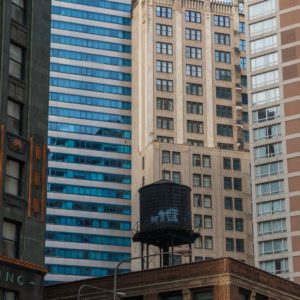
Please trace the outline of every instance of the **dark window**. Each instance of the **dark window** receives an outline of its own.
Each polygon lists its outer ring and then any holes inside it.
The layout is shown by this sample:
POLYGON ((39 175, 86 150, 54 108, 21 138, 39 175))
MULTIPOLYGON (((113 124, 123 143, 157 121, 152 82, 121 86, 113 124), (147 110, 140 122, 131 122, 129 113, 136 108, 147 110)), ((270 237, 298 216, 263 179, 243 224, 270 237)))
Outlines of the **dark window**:
POLYGON ((224 200, 224 205, 225 209, 227 209, 232 210, 233 208, 233 201, 232 197, 225 197, 224 200))
POLYGON ((162 173, 162 178, 166 180, 171 180, 171 175, 170 171, 163 170, 162 173))
POLYGON ((11 257, 17 258, 18 256, 19 236, 19 229, 17 224, 8 220, 4 220, 3 225, 3 243, 4 255, 11 257))
POLYGON ((21 194, 21 162, 14 160, 8 158, 6 164, 6 170, 5 189, 5 193, 12 194, 10 195, 20 196, 21 194))
POLYGON ((169 92, 173 92, 173 82, 172 80, 158 79, 156 81, 156 87, 157 91, 169 92))
POLYGON ((217 105, 216 108, 216 113, 218 117, 231 118, 232 118, 232 107, 227 106, 217 105))
POLYGON ((237 158, 233 158, 233 169, 237 171, 240 171, 241 169, 241 160, 237 158))
POLYGON ((166 73, 173 73, 173 63, 168 61, 164 61, 158 60, 156 62, 156 70, 157 72, 166 73))
POLYGON ((255 300, 268 300, 269 298, 268 297, 258 293, 256 293, 255 300))
POLYGON ((233 99, 232 98, 232 92, 231 88, 220 87, 216 87, 216 97, 219 98, 229 100, 233 99))
POLYGON ((210 289, 204 289, 202 290, 198 290, 193 292, 193 298, 191 299, 196 300, 211 300, 215 299, 213 297, 213 291, 210 289))
POLYGON ((245 22, 239 22, 239 30, 241 33, 245 33, 245 22))
POLYGON ((156 34, 162 36, 167 36, 171 37, 173 34, 173 30, 172 26, 168 25, 160 24, 156 24, 156 34))
POLYGON ((16 21, 20 23, 24 24, 25 20, 25 7, 24 0, 11 0, 11 18, 16 21))
POLYGON ((249 131, 245 130, 243 130, 243 141, 245 142, 249 142, 249 131))
POLYGON ((221 124, 217 124, 217 135, 222 136, 232 137, 233 135, 233 129, 232 125, 221 124))
POLYGON ((183 299, 181 293, 179 293, 177 294, 163 295, 161 299, 164 300, 181 300, 183 299))
POLYGON ((172 19, 172 8, 168 7, 161 6, 157 6, 156 9, 156 16, 159 17, 165 18, 172 19))
POLYGON ((194 121, 188 120, 187 123, 187 132, 194 133, 203 133, 203 122, 198 121, 194 121))
POLYGON ((193 186, 196 187, 201 187, 201 174, 193 174, 193 186))
POLYGON ((201 31, 199 30, 188 28, 186 28, 185 31, 185 39, 190 40, 195 40, 200 41, 201 39, 201 31))
POLYGON ((215 15, 214 18, 214 25, 217 26, 224 27, 228 27, 229 29, 230 25, 230 18, 227 16, 215 15))
POLYGON ((24 69, 23 71, 24 65, 24 52, 22 48, 14 44, 10 44, 10 49, 9 68, 9 73, 10 75, 19 79, 23 79, 24 69))
POLYGON ((194 207, 202 207, 202 198, 201 194, 193 194, 193 203, 194 207))
POLYGON ((22 108, 20 104, 10 100, 8 100, 7 105, 7 129, 8 131, 13 133, 19 135, 21 131, 21 122, 22 108))
POLYGON ((234 200, 234 204, 235 210, 239 211, 243 211, 243 207, 242 198, 235 198, 234 200))
POLYGON ((218 62, 227 63, 231 63, 231 54, 230 52, 215 50, 215 61, 218 62))
POLYGON ((173 101, 172 99, 162 98, 157 98, 157 109, 163 110, 167 110, 172 111, 173 109, 173 101))
POLYGON ((163 143, 174 143, 174 141, 173 137, 163 136, 157 136, 157 141, 163 143))
POLYGON ((198 167, 202 166, 201 165, 201 155, 199 154, 192 154, 192 165, 198 167))
POLYGON ((224 177, 224 189, 232 189, 232 178, 230 177, 224 177))
POLYGON ((203 112, 203 105, 202 103, 196 102, 187 101, 186 104, 187 113, 196 114, 201 114, 202 116, 203 112))
POLYGON ((186 83, 186 94, 191 95, 195 95, 199 96, 203 95, 203 91, 202 84, 188 83, 186 83))
POLYGON ((242 93, 242 104, 247 105, 248 105, 248 94, 242 93))
POLYGON ((242 51, 246 51, 246 41, 242 39, 240 39, 240 50, 242 51))
POLYGON ((156 45, 156 52, 161 54, 165 54, 172 55, 173 53, 173 45, 169 43, 157 42, 156 45))
POLYGON ((172 181, 176 183, 181 184, 181 173, 179 172, 172 172, 172 181))
POLYGON ((197 47, 192 47, 186 46, 185 48, 185 52, 186 58, 199 59, 203 58, 202 57, 202 49, 197 47))
POLYGON ((246 69, 247 68, 247 64, 246 57, 240 57, 240 65, 241 69, 246 69))
POLYGON ((197 214, 194 214, 194 227, 197 228, 202 227, 202 216, 197 214))
POLYGON ((187 9, 185 12, 185 21, 190 22, 197 23, 201 23, 201 16, 200 12, 188 11, 187 9))
POLYGON ((157 118, 157 128, 164 129, 173 130, 173 120, 172 118, 158 117, 157 118))
POLYGON ((233 144, 223 143, 217 143, 217 145, 220 149, 233 150, 233 144))
POLYGON ((202 67, 200 66, 195 65, 191 65, 187 64, 186 67, 186 74, 187 76, 198 77, 202 77, 202 67))
POLYGON ((243 232, 244 226, 243 219, 241 218, 236 218, 235 221, 235 230, 238 231, 243 232))
POLYGON ((226 251, 234 251, 234 239, 232 238, 226 238, 226 251))
POLYGON ((248 112, 242 112, 242 122, 244 123, 248 123, 248 112))
POLYGON ((234 190, 236 190, 241 191, 242 189, 242 179, 240 178, 234 178, 234 190))
POLYGON ((170 162, 170 151, 162 151, 162 163, 165 164, 169 164, 170 162))
POLYGON ((215 73, 216 80, 230 81, 232 80, 231 71, 232 70, 222 69, 216 68, 215 73))
POLYGON ((226 217, 225 220, 225 230, 232 231, 234 229, 233 218, 229 217, 226 217))
POLYGON ((200 140, 188 139, 187 140, 187 144, 191 146, 203 147, 204 146, 204 142, 200 140))
POLYGON ((223 157, 223 168, 229 170, 231 169, 231 158, 223 157))
POLYGON ((236 239, 236 251, 239 252, 244 252, 244 240, 242 239, 236 239))
POLYGON ((243 75, 241 75, 241 84, 243 87, 247 87, 247 76, 243 75))
POLYGON ((219 33, 215 33, 214 36, 215 43, 218 44, 226 45, 230 45, 230 35, 228 34, 219 33))

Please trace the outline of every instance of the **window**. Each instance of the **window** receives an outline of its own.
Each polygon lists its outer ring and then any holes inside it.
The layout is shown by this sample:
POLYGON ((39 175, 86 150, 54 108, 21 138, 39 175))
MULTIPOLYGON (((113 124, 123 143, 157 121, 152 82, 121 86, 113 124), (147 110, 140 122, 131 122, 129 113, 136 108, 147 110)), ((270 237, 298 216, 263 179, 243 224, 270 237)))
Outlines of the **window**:
POLYGON ((232 107, 227 106, 217 105, 216 108, 216 114, 218 117, 231 118, 232 118, 232 107))
POLYGON ((204 142, 200 140, 188 139, 187 140, 187 144, 191 146, 204 147, 204 142))
POLYGON ((232 231, 234 228, 233 222, 233 218, 229 217, 225 217, 225 230, 232 231))
POLYGON ((235 198, 234 200, 234 204, 235 210, 239 211, 243 211, 243 207, 242 198, 235 198))
POLYGON ((165 164, 169 164, 170 162, 170 151, 162 151, 162 163, 165 164))
POLYGON ((188 83, 186 83, 186 93, 187 95, 191 95, 202 96, 203 95, 203 91, 202 84, 188 83))
POLYGON ((230 252, 234 251, 234 239, 232 238, 226 238, 226 251, 230 251, 230 252))
POLYGON ((16 21, 20 23, 24 24, 25 20, 25 11, 24 0, 12 0, 11 3, 11 18, 16 21))
POLYGON ((160 6, 156 6, 156 16, 159 17, 165 18, 172 19, 172 8, 168 7, 160 6))
POLYGON ((252 5, 249 6, 249 19, 252 20, 256 18, 258 18, 262 16, 265 16, 272 13, 276 11, 276 1, 274 0, 268 0, 266 1, 260 2, 256 4, 252 5))
POLYGON ((201 39, 201 31, 199 30, 187 28, 185 30, 185 39, 188 40, 195 40, 200 41, 201 39))
POLYGON ((226 170, 230 170, 231 168, 231 158, 225 157, 223 157, 223 168, 226 170))
POLYGON ((199 249, 203 249, 203 242, 202 237, 197 237, 194 243, 194 247, 199 249))
POLYGON ((288 261, 287 257, 283 259, 279 259, 266 261, 260 262, 260 268, 270 273, 275 274, 285 273, 289 272, 288 261))
POLYGON ((281 135, 281 125, 279 124, 275 124, 273 125, 267 126, 256 129, 253 131, 253 135, 254 141, 261 141, 270 139, 275 138, 281 135))
POLYGON ((272 176, 283 172, 283 162, 281 161, 277 161, 275 162, 269 163, 255 166, 255 173, 257 178, 268 176, 272 176))
POLYGON ((3 225, 3 241, 4 255, 11 257, 17 258, 18 256, 19 233, 18 226, 14 223, 10 221, 6 220, 4 220, 3 225))
POLYGON ((237 171, 240 171, 241 169, 241 160, 237 158, 233 158, 233 169, 237 171))
POLYGON ((230 36, 229 34, 219 33, 214 33, 214 40, 216 44, 226 45, 230 45, 230 36))
POLYGON ((254 148, 254 158, 257 159, 262 159, 276 156, 282 154, 282 144, 280 143, 273 143, 275 144, 270 144, 254 148))
POLYGON ((172 163, 175 164, 180 164, 181 162, 180 156, 180 152, 172 152, 172 163))
POLYGON ((170 171, 163 170, 162 173, 162 178, 166 180, 171 180, 171 175, 170 171))
POLYGON ((190 299, 197 300, 213 300, 213 291, 209 289, 210 290, 206 289, 204 289, 202 290, 193 292, 193 298, 190 299))
POLYGON ((272 102, 277 101, 280 99, 279 92, 279 88, 274 88, 276 89, 271 89, 256 93, 252 94, 252 102, 253 106, 257 105, 266 104, 272 102))
POLYGON ((207 155, 203 155, 202 158, 202 166, 206 168, 210 168, 211 166, 211 157, 207 155))
POLYGON ((242 104, 244 105, 248 105, 248 94, 242 93, 242 104))
POLYGON ((275 53, 271 53, 266 55, 261 56, 251 59, 251 71, 253 71, 253 72, 267 67, 271 67, 277 65, 278 63, 278 54, 276 51, 275 53))
POLYGON ((259 197, 273 195, 280 193, 281 193, 284 191, 284 187, 283 180, 277 180, 279 181, 275 181, 258 184, 256 186, 256 196, 259 197))
POLYGON ((230 52, 215 50, 215 60, 216 62, 227 63, 231 63, 231 54, 230 52))
POLYGON ((212 208, 212 199, 210 195, 204 195, 203 198, 203 207, 206 208, 212 208))
POLYGON ((210 250, 214 249, 213 248, 213 237, 209 236, 205 236, 204 239, 204 245, 205 249, 210 250))
POLYGON ((187 101, 186 104, 187 113, 195 114, 199 114, 202 115, 203 113, 203 104, 201 103, 189 101, 187 101))
POLYGON ((246 41, 242 39, 240 39, 240 51, 246 51, 246 41))
POLYGON ((186 46, 185 49, 185 54, 186 58, 199 59, 203 58, 202 57, 202 49, 197 47, 192 47, 186 46))
POLYGON ((157 106, 156 104, 157 109, 164 110, 174 111, 173 110, 173 99, 161 98, 157 98, 157 106))
POLYGON ((228 27, 229 29, 230 25, 230 18, 226 16, 216 15, 214 17, 214 25, 217 26, 224 27, 228 27))
POLYGON ((177 294, 176 292, 176 294, 166 295, 165 294, 162 298, 162 300, 181 300, 183 299, 181 293, 177 294))
POLYGON ((225 197, 224 200, 224 205, 225 209, 227 209, 232 210, 233 208, 233 201, 232 197, 225 197))
POLYGON ((239 22, 239 32, 241 33, 245 33, 245 22, 239 22))
POLYGON ((242 189, 242 179, 240 178, 234 178, 234 190, 236 190, 241 191, 242 189))
POLYGON ((231 76, 231 70, 222 69, 218 69, 218 67, 215 71, 216 80, 231 81, 232 77, 231 76))
POLYGON ((9 68, 9 73, 10 75, 19 79, 23 79, 23 70, 24 64, 23 49, 20 47, 14 44, 10 44, 10 49, 9 68))
POLYGON ((276 29, 277 25, 276 22, 276 18, 272 18, 270 19, 264 20, 260 22, 255 23, 250 25, 250 37, 254 37, 254 36, 267 33, 272 31, 276 29))
POLYGON ((258 52, 263 51, 269 50, 275 48, 277 48, 277 37, 276 35, 272 35, 272 36, 262 38, 262 39, 255 40, 250 42, 250 48, 251 54, 254 54, 258 52))
POLYGON ((253 111, 253 123, 259 123, 268 121, 278 118, 276 117, 280 117, 280 106, 272 106, 274 107, 269 107, 264 109, 256 110, 258 111, 253 111))
POLYGON ((172 55, 173 53, 173 45, 169 43, 157 42, 156 43, 156 53, 163 54, 172 55))
POLYGON ((173 64, 172 62, 157 60, 156 63, 156 70, 157 72, 166 73, 173 73, 173 64))
POLYGON ((192 165, 195 167, 200 167, 201 165, 201 155, 199 154, 192 154, 192 165))
POLYGON ((201 23, 201 16, 200 12, 196 12, 187 10, 185 12, 185 20, 186 22, 201 23))
POLYGON ((202 207, 202 199, 201 194, 193 194, 193 203, 194 207, 202 207))
POLYGON ((277 240, 272 240, 260 242, 259 245, 259 255, 267 255, 280 253, 288 251, 287 243, 287 239, 275 239, 277 240))
POLYGON ((203 130, 203 122, 198 121, 194 121, 188 120, 187 123, 187 132, 194 133, 201 133, 205 132, 203 130))
POLYGON ((194 214, 194 227, 198 228, 201 227, 202 227, 202 216, 197 214, 194 214))
POLYGON ((173 81, 171 80, 157 79, 156 82, 156 87, 157 91, 169 92, 173 92, 173 81))
POLYGON ((206 188, 211 188, 211 176, 209 175, 203 175, 203 187, 206 188))
POLYGON ((233 144, 223 143, 219 143, 218 141, 217 146, 217 147, 221 148, 220 149, 233 150, 233 144))
POLYGON ((224 177, 224 189, 232 189, 232 178, 230 177, 224 177))
POLYGON ((12 194, 10 195, 20 196, 21 192, 21 163, 17 161, 8 158, 6 164, 6 170, 5 189, 5 193, 12 194))
POLYGON ((167 36, 171 37, 173 35, 173 31, 172 26, 168 25, 158 24, 156 24, 156 34, 160 36, 167 36))
POLYGON ((212 216, 204 216, 204 228, 206 228, 211 229, 212 227, 212 216))
POLYGON ((247 64, 246 57, 240 57, 240 65, 241 69, 246 69, 247 68, 247 64))
POLYGON ((8 100, 7 105, 7 129, 8 131, 13 133, 19 135, 21 130, 21 105, 17 103, 10 100, 8 100))
POLYGON ((186 74, 187 76, 198 77, 202 77, 202 67, 200 66, 195 65, 191 65, 187 64, 186 67, 186 74))
POLYGON ((161 117, 157 117, 157 128, 164 129, 173 130, 173 119, 171 118, 161 117))
POLYGON ((264 235, 277 233, 286 231, 286 219, 274 219, 276 220, 267 221, 258 223, 258 229, 259 235, 264 235))
POLYGON ((231 88, 220 87, 216 87, 216 97, 219 98, 229 100, 233 99, 232 98, 232 92, 231 88))
POLYGON ((242 218, 236 218, 235 221, 235 230, 238 231, 243 232, 244 228, 244 223, 242 218))
POLYGON ((201 187, 201 175, 199 174, 193 174, 193 186, 196 187, 201 187))
POLYGON ((0 292, 0 299, 7 300, 16 300, 20 299, 19 297, 19 293, 14 291, 6 290, 8 289, 2 289, 1 287, 0 292))
POLYGON ((174 143, 174 141, 173 137, 163 136, 157 136, 157 141, 163 143, 174 143))
POLYGON ((236 239, 236 251, 239 252, 243 252, 245 251, 244 246, 244 240, 242 239, 236 239))
POLYGON ((233 135, 233 129, 232 125, 221 124, 217 124, 217 135, 222 136, 232 137, 233 135))
POLYGON ((247 76, 243 75, 242 74, 240 78, 241 82, 241 86, 243 87, 247 87, 247 76))
POLYGON ((181 173, 179 172, 172 172, 172 181, 175 183, 181 184, 181 173))

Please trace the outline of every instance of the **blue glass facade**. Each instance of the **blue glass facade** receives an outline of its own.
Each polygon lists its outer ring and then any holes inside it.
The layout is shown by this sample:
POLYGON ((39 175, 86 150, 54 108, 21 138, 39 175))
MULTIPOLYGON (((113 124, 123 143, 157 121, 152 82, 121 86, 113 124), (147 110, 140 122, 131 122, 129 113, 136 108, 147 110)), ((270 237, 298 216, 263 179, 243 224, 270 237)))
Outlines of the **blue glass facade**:
MULTIPOLYGON (((103 0, 53 0, 52 5, 51 36, 51 48, 48 137, 49 158, 47 203, 46 262, 49 272, 45 279, 46 284, 55 282, 70 281, 96 276, 111 275, 118 261, 130 258, 131 234, 131 147, 130 143, 131 135, 131 55, 131 2, 125 3, 103 0)), ((128 271, 130 266, 125 263, 120 271, 128 271)))

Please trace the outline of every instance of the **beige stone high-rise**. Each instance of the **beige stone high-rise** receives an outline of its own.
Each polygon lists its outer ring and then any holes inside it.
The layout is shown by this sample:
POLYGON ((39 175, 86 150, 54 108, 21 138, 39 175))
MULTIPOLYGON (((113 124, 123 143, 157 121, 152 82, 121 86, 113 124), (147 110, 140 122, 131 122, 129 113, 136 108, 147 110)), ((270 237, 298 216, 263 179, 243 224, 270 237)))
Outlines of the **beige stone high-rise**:
POLYGON ((251 131, 252 191, 253 199, 254 239, 255 265, 265 270, 300 283, 300 99, 300 0, 269 0, 265 1, 249 0, 247 10, 249 43, 248 47, 249 77, 249 105, 250 109, 249 116, 251 131))
MULTIPOLYGON (((244 31, 245 27, 242 3, 235 1, 234 5, 208 1, 151 0, 147 1, 138 0, 133 2, 132 29, 132 59, 133 117, 132 174, 133 178, 132 191, 132 224, 138 226, 139 218, 139 188, 163 178, 192 187, 192 207, 194 230, 200 232, 201 236, 192 247, 193 260, 230 256, 252 264, 253 253, 248 141, 248 124, 246 82, 246 60, 244 31)), ((134 242, 132 256, 141 255, 141 246, 134 242)), ((138 262, 132 268, 138 268, 138 262)))

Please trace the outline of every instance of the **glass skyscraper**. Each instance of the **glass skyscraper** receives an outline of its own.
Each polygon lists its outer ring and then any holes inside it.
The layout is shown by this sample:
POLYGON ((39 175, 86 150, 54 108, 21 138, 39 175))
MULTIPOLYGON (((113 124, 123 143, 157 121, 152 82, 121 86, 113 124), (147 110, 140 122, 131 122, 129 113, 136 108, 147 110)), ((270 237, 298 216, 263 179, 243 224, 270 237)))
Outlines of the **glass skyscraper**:
MULTIPOLYGON (((49 111, 49 127, 48 136, 49 160, 47 204, 46 261, 49 272, 45 279, 47 284, 54 282, 77 280, 95 276, 103 276, 111 274, 117 262, 130 257, 131 225, 130 221, 131 179, 131 58, 131 6, 129 0, 108 1, 104 0, 52 0, 49 111)), ((122 264, 123 271, 130 269, 129 264, 122 264)))

